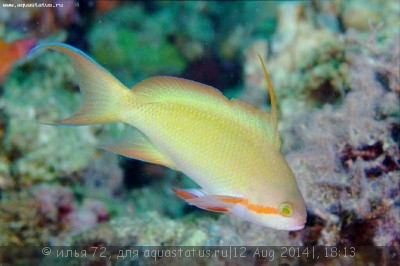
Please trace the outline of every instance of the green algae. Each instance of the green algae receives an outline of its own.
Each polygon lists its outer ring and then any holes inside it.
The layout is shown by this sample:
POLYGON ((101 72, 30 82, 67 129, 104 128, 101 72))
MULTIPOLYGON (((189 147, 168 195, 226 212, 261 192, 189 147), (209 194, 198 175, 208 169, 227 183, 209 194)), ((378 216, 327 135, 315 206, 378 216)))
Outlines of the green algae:
POLYGON ((89 35, 91 45, 90 48, 91 53, 96 60, 119 78, 126 84, 131 84, 151 76, 162 74, 176 75, 182 72, 186 65, 185 61, 174 44, 168 38, 168 25, 161 23, 166 20, 161 16, 153 16, 154 20, 149 23, 141 23, 144 19, 145 14, 142 8, 138 6, 129 6, 112 11, 99 18, 99 22, 94 24, 89 35), (133 13, 126 13, 128 9, 133 13))

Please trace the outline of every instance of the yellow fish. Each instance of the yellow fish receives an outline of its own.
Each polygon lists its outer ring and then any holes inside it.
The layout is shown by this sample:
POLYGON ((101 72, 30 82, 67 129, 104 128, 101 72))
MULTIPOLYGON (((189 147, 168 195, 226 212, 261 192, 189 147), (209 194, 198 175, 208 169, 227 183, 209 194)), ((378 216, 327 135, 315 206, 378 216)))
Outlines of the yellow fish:
POLYGON ((297 185, 294 175, 280 151, 280 141, 277 127, 278 118, 274 92, 263 61, 260 59, 268 85, 271 102, 271 113, 267 114, 235 99, 229 100, 219 91, 212 87, 185 79, 164 76, 149 78, 133 86, 130 90, 83 52, 66 44, 50 43, 36 46, 31 52, 44 48, 56 50, 68 56, 72 61, 80 87, 83 103, 74 115, 57 123, 64 125, 80 125, 120 121, 132 126, 134 132, 126 135, 119 143, 104 148, 110 151, 143 161, 159 164, 183 172, 198 184, 202 188, 188 189, 174 189, 175 193, 190 204, 206 210, 229 213, 259 225, 280 230, 301 230, 306 222, 306 212, 305 203, 297 185))

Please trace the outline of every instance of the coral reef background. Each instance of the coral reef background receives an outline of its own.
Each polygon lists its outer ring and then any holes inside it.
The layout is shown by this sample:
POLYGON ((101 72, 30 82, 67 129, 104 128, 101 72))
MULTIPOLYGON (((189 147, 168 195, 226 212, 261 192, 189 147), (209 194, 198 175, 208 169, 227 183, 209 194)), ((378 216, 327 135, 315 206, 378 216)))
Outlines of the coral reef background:
POLYGON ((0 246, 77 245, 81 246, 122 245, 187 245, 199 246, 260 245, 400 246, 400 51, 400 4, 397 0, 345 1, 246 1, 240 2, 176 1, 65 1, 47 0, 42 2, 55 7, 10 8, 5 5, 29 1, 2 1, 0 7, 0 246), (85 51, 129 87, 139 81, 155 75, 170 75, 183 77, 216 87, 229 97, 238 98, 260 109, 268 110, 265 81, 257 55, 264 57, 277 95, 283 152, 294 172, 307 204, 308 219, 304 230, 295 232, 276 231, 260 227, 229 215, 209 213, 189 206, 170 191, 172 187, 188 188, 196 186, 192 181, 180 173, 162 167, 125 158, 97 149, 99 143, 118 137, 125 128, 123 124, 115 124, 74 128, 49 126, 36 123, 55 121, 71 114, 79 104, 79 91, 71 64, 63 55, 50 52, 39 53, 27 58, 26 54, 34 44, 48 41, 66 42, 85 51))

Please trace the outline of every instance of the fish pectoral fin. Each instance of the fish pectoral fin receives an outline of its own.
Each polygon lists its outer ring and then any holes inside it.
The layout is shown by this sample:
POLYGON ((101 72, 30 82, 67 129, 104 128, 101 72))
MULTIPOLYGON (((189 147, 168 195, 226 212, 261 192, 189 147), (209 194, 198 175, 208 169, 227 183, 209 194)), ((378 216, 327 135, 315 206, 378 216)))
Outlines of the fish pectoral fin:
POLYGON ((138 129, 134 128, 130 128, 123 138, 118 142, 114 144, 108 145, 100 146, 100 148, 119 154, 132 158, 147 162, 163 165, 176 170, 177 168, 173 162, 166 156, 142 133, 138 129))
POLYGON ((230 207, 231 209, 234 205, 247 201, 243 198, 230 196, 214 195, 206 195, 203 190, 197 189, 176 189, 176 188, 172 190, 179 196, 187 201, 190 205, 194 205, 202 209, 217 212, 222 212, 226 213, 230 212, 230 207))

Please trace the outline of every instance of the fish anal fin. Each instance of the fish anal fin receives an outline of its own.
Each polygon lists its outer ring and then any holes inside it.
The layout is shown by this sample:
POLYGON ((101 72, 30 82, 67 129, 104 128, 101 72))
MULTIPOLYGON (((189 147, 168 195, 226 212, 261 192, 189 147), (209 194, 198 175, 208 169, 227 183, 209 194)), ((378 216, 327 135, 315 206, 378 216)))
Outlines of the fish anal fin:
POLYGON ((119 154, 132 158, 147 162, 153 163, 166 166, 173 169, 177 169, 176 165, 166 156, 142 133, 139 130, 130 128, 126 135, 118 142, 114 144, 101 146, 100 148, 119 154))
POLYGON ((175 193, 180 197, 185 200, 193 199, 196 198, 201 197, 205 195, 203 191, 200 189, 184 189, 172 188, 173 192, 175 193))
POLYGON ((229 209, 218 207, 207 207, 203 206, 203 207, 198 206, 198 207, 203 209, 206 210, 216 212, 226 213, 230 213, 229 209))
POLYGON ((190 205, 194 205, 202 209, 210 211, 227 213, 231 212, 230 208, 237 204, 245 203, 247 201, 243 198, 230 196, 212 195, 206 195, 202 190, 198 189, 176 189, 176 188, 172 190, 179 196, 187 201, 190 205))

